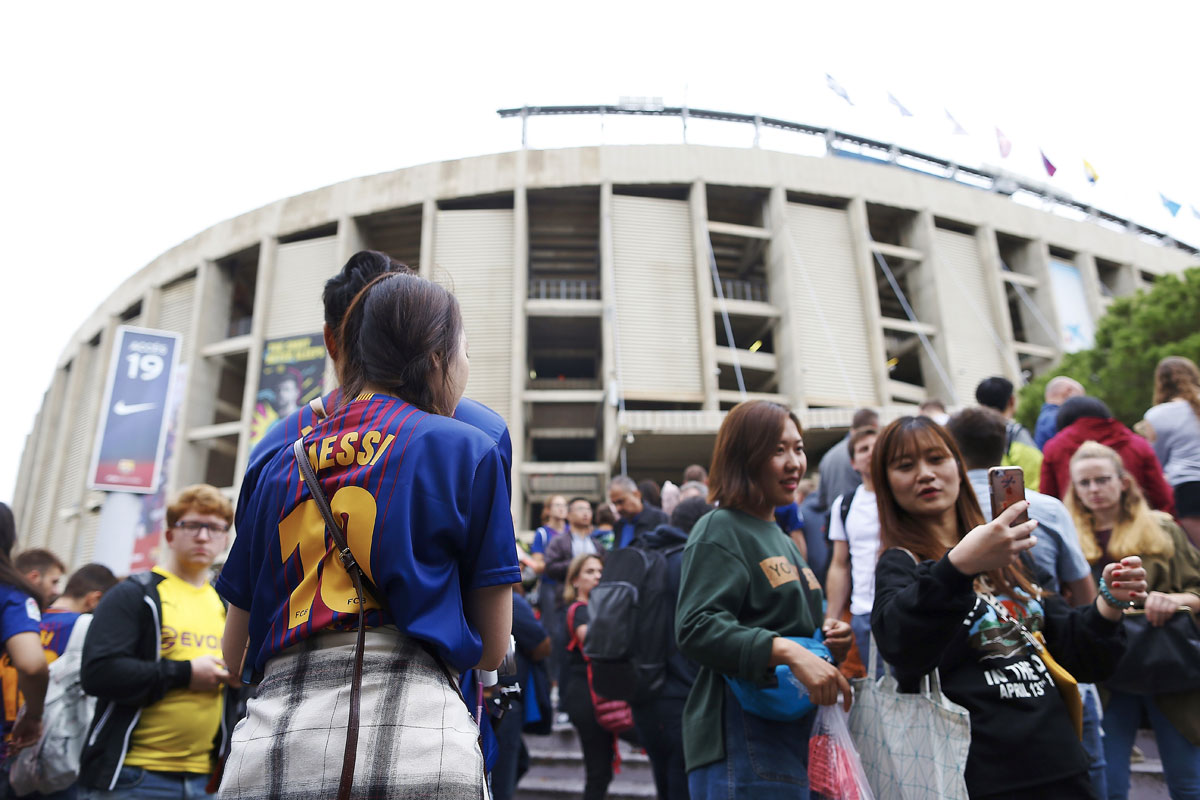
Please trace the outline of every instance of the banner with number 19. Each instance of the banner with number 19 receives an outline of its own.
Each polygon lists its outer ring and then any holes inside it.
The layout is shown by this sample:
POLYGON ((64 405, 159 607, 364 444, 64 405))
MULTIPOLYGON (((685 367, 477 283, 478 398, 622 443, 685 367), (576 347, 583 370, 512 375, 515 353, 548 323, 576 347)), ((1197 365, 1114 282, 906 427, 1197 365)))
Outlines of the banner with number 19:
POLYGON ((156 492, 165 442, 168 400, 180 342, 179 334, 120 325, 117 330, 92 458, 89 484, 93 489, 142 493, 156 492))

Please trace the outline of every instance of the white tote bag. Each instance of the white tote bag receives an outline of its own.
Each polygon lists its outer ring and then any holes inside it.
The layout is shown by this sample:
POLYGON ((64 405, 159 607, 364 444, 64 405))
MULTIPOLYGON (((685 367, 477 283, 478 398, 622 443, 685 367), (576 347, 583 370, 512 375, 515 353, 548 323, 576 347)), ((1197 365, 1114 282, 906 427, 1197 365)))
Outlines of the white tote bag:
MULTIPOLYGON (((922 690, 916 694, 899 693, 896 679, 888 673, 877 679, 865 678, 854 681, 854 701, 849 718, 850 731, 869 782, 877 800, 969 800, 964 776, 970 742, 969 712, 941 694, 937 670, 922 681, 922 690)), ((880 656, 872 636, 870 675, 881 675, 880 656)))

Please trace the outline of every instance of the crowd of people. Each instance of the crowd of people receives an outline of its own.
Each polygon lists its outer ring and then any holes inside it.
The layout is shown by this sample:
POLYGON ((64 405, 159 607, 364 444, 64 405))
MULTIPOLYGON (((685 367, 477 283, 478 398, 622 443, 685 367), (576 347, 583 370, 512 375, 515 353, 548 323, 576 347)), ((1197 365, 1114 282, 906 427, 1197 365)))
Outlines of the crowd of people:
POLYGON ((625 740, 645 750, 662 800, 808 797, 808 745, 817 706, 853 707, 855 679, 876 679, 879 660, 906 692, 936 670, 944 695, 969 713, 971 742, 963 776, 971 798, 1127 798, 1135 733, 1145 721, 1153 730, 1171 797, 1200 799, 1200 683, 1186 683, 1200 664, 1144 662, 1157 637, 1200 611, 1200 371, 1185 357, 1164 358, 1154 377, 1154 404, 1131 431, 1079 383, 1061 376, 1050 381, 1034 432, 1016 422, 1016 387, 1002 376, 980 382, 975 405, 950 412, 936 399, 885 425, 873 409, 861 409, 809 480, 802 421, 784 406, 758 399, 737 404, 721 423, 710 463, 682 469, 678 484, 616 476, 602 498, 549 496, 531 541, 518 543, 510 513, 511 442, 503 418, 463 395, 469 373, 468 342, 454 295, 379 252, 355 254, 324 288, 325 342, 341 387, 279 420, 251 453, 236 506, 210 485, 187 487, 170 500, 159 566, 121 581, 96 563, 78 569, 58 592, 66 567, 46 549, 11 554, 18 537, 10 510, 0 504, 0 674, 5 702, 3 796, 90 798, 511 797, 530 760, 525 740, 568 724, 579 733, 587 800, 605 797, 625 740), (1024 499, 997 505, 993 468, 1020 467, 1024 499))

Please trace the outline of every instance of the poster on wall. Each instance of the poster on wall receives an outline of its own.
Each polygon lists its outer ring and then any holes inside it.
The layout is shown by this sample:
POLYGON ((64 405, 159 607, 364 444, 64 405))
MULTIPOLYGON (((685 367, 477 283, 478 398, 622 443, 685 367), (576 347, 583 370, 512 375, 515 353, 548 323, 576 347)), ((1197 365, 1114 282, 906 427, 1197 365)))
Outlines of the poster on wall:
POLYGON ((128 573, 150 570, 158 563, 159 546, 166 524, 166 509, 168 498, 168 476, 175 454, 179 433, 179 411, 186 384, 187 365, 182 365, 177 368, 173 386, 167 402, 167 412, 168 422, 158 488, 153 494, 146 494, 139 498, 141 504, 134 536, 128 573))
POLYGON ((257 444, 272 426, 323 393, 326 353, 322 333, 270 339, 265 342, 256 403, 251 426, 251 446, 257 444))
POLYGON ((1094 342, 1094 325, 1088 308, 1081 274, 1075 266, 1067 263, 1051 260, 1050 265, 1051 286, 1061 329, 1060 334, 1064 352, 1074 352, 1092 347, 1094 342))
POLYGON ((150 330, 122 325, 116 329, 112 358, 102 401, 101 412, 89 474, 89 487, 99 490, 152 494, 158 490, 168 418, 167 403, 172 385, 181 337, 173 332, 150 330))

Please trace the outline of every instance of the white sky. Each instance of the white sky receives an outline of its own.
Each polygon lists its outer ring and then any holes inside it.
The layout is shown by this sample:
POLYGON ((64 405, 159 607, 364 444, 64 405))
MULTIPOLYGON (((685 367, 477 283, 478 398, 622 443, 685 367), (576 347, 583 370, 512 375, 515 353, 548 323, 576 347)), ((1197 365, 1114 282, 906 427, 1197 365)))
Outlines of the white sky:
MULTIPOLYGON (((1191 145, 1198 127, 1194 41, 1200 9, 1195 2, 915 3, 712 2, 496 3, 271 2, 141 3, 115 2, 4 3, 0 12, 0 223, 5 249, 0 296, 5 429, 0 436, 0 501, 11 499, 22 449, 62 348, 100 301, 155 256, 211 225, 280 198, 360 175, 519 147, 519 121, 497 119, 496 108, 529 105, 615 103, 622 95, 661 96, 667 104, 767 115, 859 133, 968 163, 1000 163, 993 126, 1015 143, 1005 167, 1044 181, 1038 146, 1061 170, 1051 184, 1087 202, 1200 245, 1200 224, 1187 205, 1200 206, 1200 164, 1191 145), (826 71, 843 85, 857 104, 852 108, 825 87, 826 71), (1173 221, 1157 199, 1160 190, 1185 206, 1173 221), (903 120, 885 98, 889 90, 917 116, 903 120), (943 109, 949 109, 972 135, 953 137, 943 109), (1099 171, 1100 185, 1090 188, 1083 179, 1083 157, 1099 171)), ((530 122, 531 147, 598 144, 602 134, 597 119, 539 119, 530 122)), ((610 117, 602 131, 605 142, 679 141, 679 121, 610 117)), ((691 142, 750 146, 749 127, 692 121, 691 142)), ((770 132, 761 145, 781 149, 811 147, 807 137, 770 132)))

